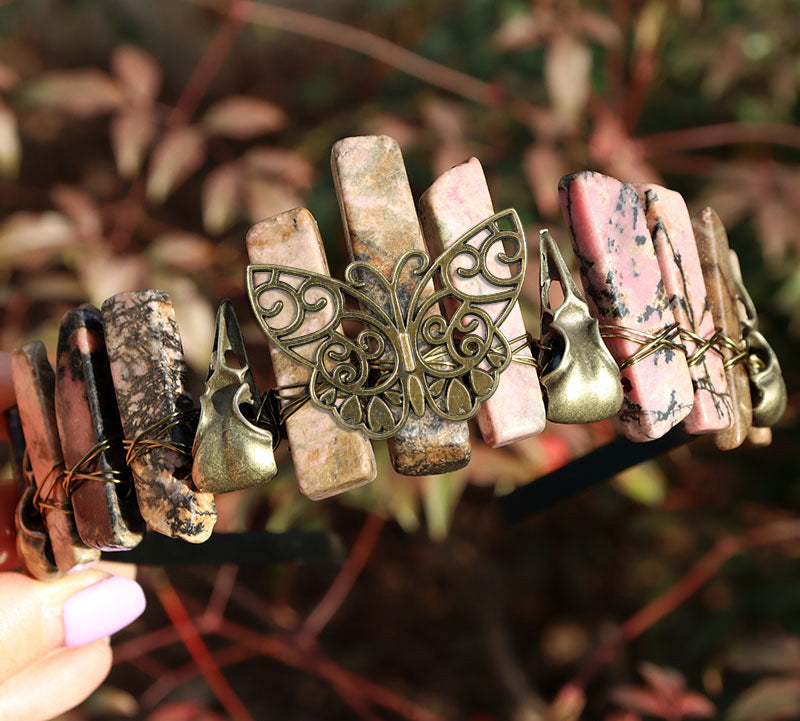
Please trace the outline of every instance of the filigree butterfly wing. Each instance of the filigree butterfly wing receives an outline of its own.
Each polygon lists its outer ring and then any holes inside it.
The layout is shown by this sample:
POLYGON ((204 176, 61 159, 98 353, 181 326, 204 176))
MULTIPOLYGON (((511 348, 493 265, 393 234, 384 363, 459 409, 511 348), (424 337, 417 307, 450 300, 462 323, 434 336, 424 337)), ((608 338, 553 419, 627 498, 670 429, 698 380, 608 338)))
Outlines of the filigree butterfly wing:
POLYGON ((453 420, 465 420, 475 415, 483 401, 493 394, 499 382, 500 374, 512 360, 512 347, 499 328, 519 297, 525 272, 527 251, 523 230, 516 212, 511 208, 495 214, 469 230, 443 252, 425 271, 412 297, 407 322, 409 335, 414 339, 419 364, 415 374, 424 388, 427 405, 441 417, 453 420), (437 280, 437 291, 426 297, 422 290, 433 279, 437 280))
MULTIPOLYGON (((364 281, 357 276, 376 271, 365 264, 353 263, 347 270, 347 282, 300 269, 268 264, 254 264, 247 267, 248 295, 253 312, 260 326, 271 342, 291 358, 309 369, 308 396, 314 404, 332 413, 342 426, 363 432, 373 439, 390 437, 404 424, 409 412, 408 399, 403 387, 395 324, 372 295, 363 291, 364 281), (355 321, 362 328, 353 339, 343 333, 342 322, 355 321)), ((284 398, 303 399, 304 389, 284 389, 284 398)))

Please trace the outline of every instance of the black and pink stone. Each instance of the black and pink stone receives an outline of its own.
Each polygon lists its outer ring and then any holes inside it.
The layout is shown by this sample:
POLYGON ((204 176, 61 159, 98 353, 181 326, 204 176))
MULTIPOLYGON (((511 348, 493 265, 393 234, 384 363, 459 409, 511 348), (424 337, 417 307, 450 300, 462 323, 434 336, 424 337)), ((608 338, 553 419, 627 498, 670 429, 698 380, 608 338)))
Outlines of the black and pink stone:
MULTIPOLYGON (((104 302, 102 311, 114 388, 120 410, 125 440, 132 441, 139 436, 156 438, 153 426, 178 412, 192 411, 193 403, 187 392, 187 371, 173 306, 167 294, 158 290, 143 290, 117 294, 104 302)), ((140 509, 148 527, 165 535, 197 543, 207 540, 211 534, 217 517, 213 494, 196 491, 191 479, 191 456, 165 447, 152 447, 132 458, 131 465, 140 509)), ((155 439, 190 449, 193 441, 192 431, 182 422, 155 439)))
MULTIPOLYGON (((661 274, 643 207, 634 188, 614 178, 587 171, 563 177, 558 186, 563 212, 569 226, 584 288, 591 313, 602 324, 656 334, 675 322, 661 274)), ((632 441, 647 441, 661 437, 691 412, 694 392, 685 355, 673 349, 663 347, 621 371, 624 399, 619 417, 624 435, 632 441)), ((620 364, 641 348, 640 343, 621 338, 605 337, 605 342, 616 361, 620 364)))
POLYGON ((122 432, 105 345, 102 320, 98 309, 87 304, 67 312, 62 320, 59 333, 55 387, 55 405, 57 425, 66 469, 75 468, 98 443, 109 440, 110 444, 89 463, 80 468, 82 472, 98 472, 98 477, 87 479, 77 478, 71 491, 71 499, 76 527, 83 542, 96 549, 113 551, 133 548, 141 541, 145 528, 137 506, 135 494, 121 442, 122 432))
POLYGON ((55 410, 55 374, 47 356, 44 344, 40 341, 32 341, 15 350, 11 358, 12 375, 16 399, 32 472, 43 503, 42 510, 51 544, 54 559, 59 570, 63 572, 100 560, 100 551, 85 544, 78 534, 69 497, 61 481, 64 463, 55 410))
MULTIPOLYGON (((682 196, 675 191, 652 184, 636 184, 635 187, 644 205, 662 275, 676 320, 685 328, 706 340, 712 337, 716 330, 688 208, 682 196)), ((731 427, 733 410, 722 358, 719 353, 709 350, 700 361, 689 366, 695 389, 693 409, 684 422, 685 431, 694 434, 713 433, 731 427)), ((696 352, 697 344, 689 338, 683 338, 689 355, 696 352)))

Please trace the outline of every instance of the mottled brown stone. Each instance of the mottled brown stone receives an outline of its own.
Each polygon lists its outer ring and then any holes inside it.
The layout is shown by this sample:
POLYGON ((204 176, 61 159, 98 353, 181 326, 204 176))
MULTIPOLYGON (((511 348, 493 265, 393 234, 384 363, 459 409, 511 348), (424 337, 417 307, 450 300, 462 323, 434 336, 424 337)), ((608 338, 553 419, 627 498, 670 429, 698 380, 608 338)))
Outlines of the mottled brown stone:
POLYGON ((767 447, 771 445, 772 441, 772 430, 768 427, 752 427, 747 436, 747 444, 754 447, 767 447))
MULTIPOLYGON (((117 294, 103 303, 102 311, 114 388, 119 406, 125 440, 134 441, 140 433, 151 439, 156 435, 150 428, 174 413, 191 411, 194 405, 187 393, 186 366, 173 306, 166 292, 155 290, 143 290, 117 294)), ((138 454, 130 461, 140 510, 149 528, 166 535, 197 543, 207 540, 212 532, 217 517, 213 494, 198 492, 191 483, 191 456, 167 448, 155 447, 138 454)), ((160 441, 191 448, 193 437, 188 425, 181 423, 156 439, 160 441)))
MULTIPOLYGON (((375 479, 377 470, 371 444, 364 434, 340 427, 331 414, 307 402, 286 419, 286 430, 299 488, 303 494, 312 499, 322 499, 365 484, 375 479)), ((297 268, 323 275, 329 275, 324 249, 316 222, 310 212, 302 207, 275 216, 253 226, 247 236, 246 243, 250 262, 254 264, 269 263, 297 268)), ((308 383, 312 370, 287 355, 276 346, 269 344, 269 350, 276 381, 279 386, 308 383)), ((310 332, 313 328, 304 326, 304 332, 310 332)))
POLYGON ((44 344, 40 341, 33 341, 14 351, 11 360, 14 388, 34 479, 44 506, 42 510, 50 539, 55 563, 62 572, 99 560, 100 551, 88 546, 81 540, 76 527, 69 498, 61 482, 64 462, 57 425, 55 405, 55 374, 49 362, 44 344))
MULTIPOLYGON (((472 158, 441 175, 422 196, 419 203, 421 221, 426 240, 432 254, 439 255, 466 232, 494 213, 492 202, 481 164, 476 158, 472 158)), ((531 365, 513 362, 502 374, 496 391, 482 406, 476 417, 482 435, 487 444, 493 447, 500 447, 539 433, 545 428, 545 409, 536 368, 531 365)), ((519 306, 516 302, 500 328, 508 340, 518 338, 526 333, 519 306)), ((453 279, 461 290, 477 295, 493 292, 497 289, 479 276, 471 279, 453 279)), ((489 258, 490 270, 500 277, 508 277, 509 268, 489 258)), ((503 304, 496 304, 496 309, 487 308, 487 313, 500 313, 503 304)), ((530 350, 526 347, 517 354, 531 359, 530 350)))
MULTIPOLYGON (((727 234, 720 218, 712 208, 707 207, 698 212, 692 220, 713 319, 716 327, 720 327, 727 336, 738 343, 742 341, 742 330, 737 307, 737 294, 732 272, 727 234)), ((752 424, 752 405, 748 374, 744 364, 738 364, 727 370, 728 387, 733 410, 731 427, 714 434, 715 445, 723 451, 739 447, 747 437, 752 424)))
POLYGON ((97 472, 110 479, 117 474, 117 482, 110 480, 76 478, 71 494, 75 524, 82 540, 88 545, 101 550, 123 550, 135 547, 143 537, 144 525, 137 508, 134 490, 121 444, 122 433, 104 340, 102 321, 98 310, 90 305, 83 305, 66 313, 60 326, 55 387, 55 407, 57 424, 66 470, 75 468, 98 443, 111 440, 110 447, 97 454, 96 459, 80 468, 84 472, 97 472))
MULTIPOLYGON (((348 246, 353 260, 368 262, 389 278, 397 260, 406 252, 412 250, 427 252, 420 227, 400 149, 393 139, 383 136, 348 137, 336 143, 332 149, 331 164, 348 246)), ((411 414, 403 427, 388 442, 393 465, 399 473, 407 475, 427 475, 447 472, 463 467, 469 462, 471 454, 468 423, 443 420, 427 409, 421 418, 411 414)), ((413 282, 400 281, 398 293, 401 310, 405 310, 414 287, 413 282)), ((426 292, 433 292, 433 285, 426 292)))

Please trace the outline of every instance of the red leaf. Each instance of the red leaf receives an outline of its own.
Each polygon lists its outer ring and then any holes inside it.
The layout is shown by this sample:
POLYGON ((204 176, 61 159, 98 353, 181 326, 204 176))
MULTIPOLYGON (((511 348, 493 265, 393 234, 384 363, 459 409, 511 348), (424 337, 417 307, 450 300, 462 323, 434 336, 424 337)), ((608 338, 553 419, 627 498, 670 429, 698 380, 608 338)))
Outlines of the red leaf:
POLYGON ((155 148, 152 155, 147 182, 147 196, 150 201, 157 204, 162 203, 174 189, 202 166, 206 157, 206 139, 204 133, 196 126, 181 126, 168 131, 155 148))
POLYGON ((198 235, 186 232, 178 231, 163 234, 154 239, 148 248, 148 254, 151 265, 155 267, 165 267, 184 274, 188 274, 209 268, 215 261, 215 247, 206 239, 198 235))
POLYGON ((232 226, 236 219, 240 209, 240 202, 242 182, 241 166, 237 161, 221 165, 210 173, 205 180, 202 193, 202 207, 204 228, 210 234, 214 235, 224 232, 232 226))
POLYGON ((727 721, 789 721, 800 718, 800 678, 765 678, 746 689, 734 702, 728 710, 727 721))
POLYGON ((124 110, 113 118, 110 129, 112 147, 118 172, 122 178, 129 179, 135 177, 139 172, 146 153, 152 142, 156 128, 156 120, 153 108, 146 106, 139 106, 124 110))
POLYGON ((570 124, 577 121, 585 108, 591 89, 592 54, 589 48, 570 34, 558 33, 548 46, 545 59, 545 81, 553 107, 559 117, 570 124))
POLYGON ((21 81, 19 73, 12 67, 4 62, 0 61, 0 91, 7 93, 15 90, 21 81))
POLYGON ((269 178, 281 180, 297 190, 310 188, 313 178, 313 166, 300 154, 290 150, 265 146, 257 146, 246 152, 243 158, 249 174, 263 176, 269 178))
POLYGON ((146 721, 226 721, 225 717, 213 712, 208 709, 201 706, 193 701, 188 700, 169 703, 162 705, 146 717, 146 721))
POLYGON ((678 709, 683 716, 690 718, 712 718, 716 716, 717 710, 713 703, 703 695, 695 692, 690 691, 685 693, 679 698, 678 704, 678 709))
POLYGON ((539 46, 550 30, 550 24, 547 17, 544 22, 542 17, 536 16, 529 12, 525 12, 513 16, 503 23, 493 36, 493 40, 500 51, 510 51, 534 48, 539 46))
POLYGON ((0 176, 11 178, 16 177, 19 167, 21 152, 21 147, 16 116, 6 104, 0 100, 0 176))
POLYGON ((663 718, 669 718, 673 711, 672 706, 659 695, 648 689, 642 687, 620 686, 611 691, 610 698, 614 703, 628 710, 663 718))
POLYGON ((132 45, 121 45, 115 49, 111 59, 111 67, 126 94, 135 103, 148 103, 157 97, 161 87, 162 77, 161 69, 153 57, 142 49, 132 45))
POLYGON ((45 262, 66 247, 74 245, 77 241, 76 234, 72 225, 64 215, 53 211, 37 214, 22 212, 17 212, 6 218, 0 225, 0 266, 33 267, 45 262))
POLYGON ((575 30, 607 47, 615 47, 621 44, 623 40, 623 33, 619 26, 610 18, 598 12, 586 9, 582 9, 576 12, 572 19, 572 26, 575 30))
POLYGON ((63 212, 73 223, 78 234, 84 238, 96 238, 100 236, 102 231, 102 221, 100 211, 93 198, 81 188, 65 185, 56 185, 51 192, 51 198, 56 208, 63 212))
POLYGON ((652 689, 656 693, 663 698, 673 702, 679 695, 683 693, 686 687, 685 677, 675 669, 661 667, 648 662, 642 662, 638 669, 640 674, 652 689))
POLYGON ((99 307, 108 297, 117 293, 145 287, 147 272, 142 258, 140 254, 114 255, 108 249, 100 247, 82 255, 79 267, 80 277, 85 289, 86 294, 92 303, 99 307))
POLYGON ((786 672, 800 675, 800 639, 796 636, 784 635, 780 636, 762 638, 742 643, 735 646, 728 655, 727 663, 733 669, 740 672, 786 672))
POLYGON ((278 106, 256 97, 234 95, 223 99, 211 107, 203 119, 203 123, 211 134, 217 134, 240 140, 245 140, 282 129, 286 126, 288 119, 284 111, 278 106))
POLYGON ((246 202, 249 219, 254 223, 282 212, 293 208, 302 206, 302 199, 283 182, 275 179, 255 177, 249 179, 246 183, 246 202))
POLYGON ((113 111, 122 103, 123 95, 115 81, 108 75, 97 69, 90 68, 67 71, 54 71, 46 74, 24 88, 23 97, 33 104, 72 114, 81 117, 89 117, 113 111))
POLYGON ((528 147, 523 156, 522 163, 525 176, 533 193, 536 204, 542 216, 546 218, 558 218, 560 214, 560 203, 558 193, 558 184, 560 179, 567 171, 562 154, 552 145, 548 143, 537 143, 528 147))
POLYGON ((608 174, 628 182, 646 182, 663 183, 659 175, 647 162, 641 148, 627 133, 621 119, 604 104, 598 101, 592 103, 595 119, 595 123, 588 145, 591 159, 608 174))

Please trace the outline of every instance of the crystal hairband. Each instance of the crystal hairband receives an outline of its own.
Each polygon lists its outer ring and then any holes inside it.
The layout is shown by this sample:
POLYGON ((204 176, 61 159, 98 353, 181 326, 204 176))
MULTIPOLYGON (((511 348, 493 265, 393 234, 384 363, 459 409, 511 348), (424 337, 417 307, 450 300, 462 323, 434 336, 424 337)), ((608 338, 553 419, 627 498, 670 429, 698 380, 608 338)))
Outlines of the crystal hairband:
MULTIPOLYGON (((202 491, 224 492, 265 480, 275 474, 273 448, 282 435, 282 421, 311 399, 346 427, 370 422, 369 403, 379 395, 374 386, 357 384, 361 380, 342 352, 349 347, 363 370, 365 384, 374 376, 379 389, 382 382, 389 399, 371 413, 380 438, 389 425, 401 429, 403 416, 444 399, 437 408, 446 415, 472 417, 481 403, 490 398, 502 374, 513 361, 539 368, 539 376, 548 401, 548 417, 562 422, 584 422, 616 414, 621 401, 619 374, 662 350, 683 351, 692 366, 701 362, 709 348, 739 364, 754 357, 718 328, 706 339, 674 323, 655 333, 619 325, 601 328, 606 337, 640 345, 640 348, 618 363, 609 355, 583 296, 574 283, 555 243, 545 230, 540 236, 542 337, 534 342, 524 336, 507 339, 500 329, 503 313, 520 292, 510 288, 524 277, 524 237, 514 211, 502 211, 479 224, 431 262, 421 252, 406 253, 395 266, 395 280, 405 268, 420 275, 418 287, 424 287, 426 279, 440 273, 440 288, 432 302, 419 296, 414 318, 393 313, 395 322, 388 340, 376 333, 360 335, 361 341, 342 337, 326 348, 331 367, 323 361, 305 365, 321 377, 328 377, 336 383, 302 383, 279 387, 261 397, 249 370, 241 335, 230 305, 222 303, 217 320, 217 334, 197 429, 178 441, 152 432, 160 428, 171 432, 170 421, 191 419, 192 410, 174 410, 147 424, 122 445, 127 466, 155 451, 174 452, 188 460, 189 443, 194 434, 192 481, 202 491), (506 240, 513 246, 498 253, 501 263, 516 265, 492 298, 472 298, 460 290, 452 296, 466 308, 453 315, 427 314, 450 293, 447 272, 460 251, 472 260, 460 275, 484 274, 487 269, 485 248, 506 240), (549 302, 549 286, 554 279, 561 283, 565 301, 553 310, 549 302), (494 316, 480 307, 490 302, 506 303, 502 312, 494 316), (568 402, 574 386, 581 388, 583 403, 568 402), (236 368, 225 363, 226 351, 233 351, 238 359, 236 368), (690 355, 678 339, 695 342, 696 350, 690 355), (478 322, 464 325, 472 312, 478 322), (363 392, 331 397, 352 389, 363 392), (425 341, 419 350, 411 339, 425 341), (401 408, 399 415, 392 415, 392 408, 401 408)), ((250 267, 248 281, 255 314, 266 314, 259 320, 284 344, 298 339, 269 324, 284 310, 273 304, 264 309, 257 291, 264 285, 299 299, 306 314, 324 311, 318 299, 304 297, 298 286, 281 286, 280 273, 299 275, 305 283, 314 275, 286 267, 258 265, 250 267)), ((124 487, 124 474, 115 470, 91 468, 92 462, 120 441, 105 438, 66 471, 65 465, 52 464, 50 490, 59 482, 68 500, 69 492, 104 481, 124 487)), ((321 287, 335 293, 363 294, 364 280, 357 272, 372 272, 365 263, 346 272, 347 285, 322 277, 321 287)), ((769 366, 774 390, 779 384, 775 381, 776 362, 747 361, 757 398, 756 378, 769 366)), ((43 511, 63 512, 65 504, 52 503, 42 483, 36 505, 43 511)), ((765 352, 755 331, 755 310, 744 320, 753 351, 765 352)), ((390 306, 397 284, 390 279, 381 284, 390 306)), ((347 308, 344 303, 334 304, 341 321, 347 308)), ((772 401, 773 423, 783 410, 772 401)), ((142 481, 141 474, 134 470, 132 481, 142 481)), ((337 328, 336 317, 323 328, 337 328)), ((322 339, 319 331, 306 344, 322 339)))
MULTIPOLYGON (((47 500, 52 483, 61 482, 68 496, 80 483, 94 480, 120 482, 119 471, 92 471, 91 466, 101 451, 119 442, 125 449, 127 466, 136 455, 155 447, 165 448, 191 457, 192 453, 188 445, 165 442, 160 438, 178 423, 187 423, 195 433, 199 420, 204 428, 196 437, 195 452, 204 453, 207 434, 205 426, 210 425, 218 437, 221 431, 208 421, 209 406, 205 405, 201 411, 176 412, 153 424, 131 441, 124 441, 120 438, 104 440, 93 447, 71 468, 56 473, 54 469, 37 489, 33 502, 41 509, 47 506, 68 510, 68 504, 54 505, 47 500)), ((679 328, 676 321, 659 332, 652 333, 618 326, 599 325, 600 337, 622 338, 640 344, 640 349, 621 362, 618 367, 624 369, 662 349, 674 350, 686 354, 689 366, 699 362, 707 351, 712 349, 724 357, 726 349, 736 351, 726 363, 727 367, 749 360, 743 343, 737 344, 717 329, 709 339, 704 339, 687 329, 679 328), (690 338, 699 348, 690 355, 685 345, 678 342, 678 338, 690 338)), ((319 407, 332 411, 336 401, 325 396, 337 387, 321 380, 323 390, 314 395, 311 391, 311 383, 273 388, 261 401, 256 412, 248 423, 271 435, 266 441, 274 448, 280 440, 282 423, 304 403, 315 399, 319 407)), ((238 355, 240 364, 247 376, 247 361, 237 322, 229 302, 220 307, 211 376, 218 372, 225 351, 232 350, 238 355)), ((457 378, 470 372, 448 359, 447 352, 439 345, 418 356, 439 387, 452 371, 459 371, 457 378), (440 371, 444 377, 436 377, 440 371)), ((532 364, 541 370, 538 360, 515 352, 528 345, 542 354, 553 349, 528 335, 509 340, 502 339, 497 347, 506 350, 505 356, 512 361, 532 364)), ((273 288, 269 283, 278 284, 277 275, 282 272, 292 274, 294 270, 268 266, 250 266, 247 274, 252 277, 259 273, 272 273, 270 280, 260 285, 251 284, 250 297, 257 314, 269 317, 259 304, 259 296, 273 288)), ((501 219, 511 217, 518 248, 525 248, 521 229, 513 211, 504 211, 481 223, 464 236, 464 243, 501 219)), ((398 363, 386 360, 385 356, 377 356, 368 364, 369 372, 390 372, 398 363)), ((349 292, 344 285, 325 277, 314 278, 309 274, 306 282, 320 283, 309 287, 326 289, 337 288, 343 292, 349 292)), ((195 481, 201 489, 205 488, 204 479, 225 474, 209 474, 202 462, 196 466, 195 481)), ((503 241, 499 234, 488 236, 475 250, 479 258, 491 244, 503 241)), ((243 487, 241 480, 226 479, 222 484, 218 483, 213 487, 214 492, 243 487)), ((231 385, 208 381, 206 393, 226 390, 232 397, 235 392, 231 385)), ((464 406, 470 418, 477 410, 482 397, 473 390, 473 400, 464 406)), ((344 305, 339 305, 339 312, 332 315, 327 327, 337 328, 341 322, 344 305)), ((285 285, 281 291, 293 293, 297 300, 310 290, 285 285)), ((488 328, 486 335, 503 336, 497 327, 502 319, 489 320, 493 325, 488 328)), ((460 245, 455 243, 448 257, 451 262, 460 255, 460 245)), ((354 425, 353 421, 339 413, 336 418, 345 427, 354 425)), ((253 381, 249 381, 250 403, 258 395, 253 381)), ((438 258, 433 266, 443 266, 443 272, 447 272, 446 259, 438 258)), ((479 303, 497 302, 496 296, 480 297, 479 303)), ((262 325, 274 340, 275 330, 264 321, 262 325)), ((525 257, 523 252, 521 260, 522 269, 516 277, 524 277, 525 257)), ((233 386, 241 386, 241 371, 233 380, 233 386)), ((490 356, 492 345, 484 343, 485 356, 490 356)), ((319 364, 324 357, 324 352, 318 352, 314 364, 319 364)), ((485 358, 481 356, 470 360, 477 367, 485 358)), ((451 420, 463 420, 454 412, 446 416, 451 420)), ((548 252, 557 254, 559 261, 564 262, 554 245, 548 252)), ((398 264, 398 269, 410 260, 405 256, 398 264)), ((491 388, 482 394, 484 399, 491 397, 491 388)), ((444 325, 446 321, 439 315, 434 320, 444 325)), ((511 295, 509 302, 516 301, 518 290, 511 295)), ((259 468, 258 479, 264 480, 263 469, 259 468)), ((498 362, 497 375, 506 367, 498 362)), ((438 300, 443 300, 448 293, 442 290, 438 300)), ((584 399, 579 397, 575 406, 584 405, 584 399)), ((549 236, 546 230, 542 234, 543 244, 549 236)), ((303 345, 304 337, 296 339, 296 345, 303 345)), ((355 274, 349 269, 344 276, 351 277, 355 274)), ((373 433, 370 437, 381 438, 382 433, 373 433)), ((432 394, 434 398, 443 395, 440 391, 432 394)), ((397 334, 391 342, 398 346, 397 334)), ((495 350, 496 358, 501 358, 500 351, 495 350)), ((757 372, 757 366, 753 365, 750 372, 757 372)), ((552 278, 546 277, 545 283, 552 282, 552 278)), ((420 258, 423 268, 428 264, 420 258)), ((578 291, 578 300, 584 301, 578 291)), ((395 391, 395 400, 401 392, 395 391)), ((216 437, 210 443, 219 442, 216 437)), ((614 414, 606 411, 608 417, 614 414)))

